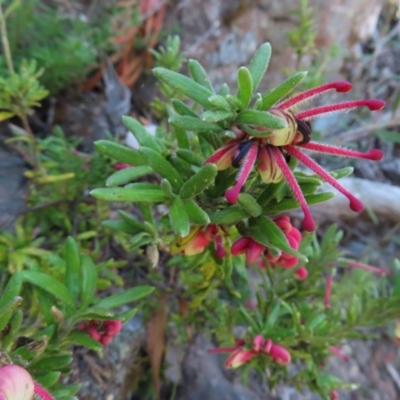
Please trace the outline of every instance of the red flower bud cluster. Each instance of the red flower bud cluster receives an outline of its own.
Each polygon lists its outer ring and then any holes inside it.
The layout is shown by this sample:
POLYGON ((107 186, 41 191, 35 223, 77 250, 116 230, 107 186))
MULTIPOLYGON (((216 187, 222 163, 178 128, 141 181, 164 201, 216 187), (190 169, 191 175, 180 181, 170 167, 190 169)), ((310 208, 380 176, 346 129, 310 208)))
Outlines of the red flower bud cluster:
POLYGON ((284 365, 290 364, 291 356, 288 350, 282 346, 273 343, 271 339, 265 339, 260 335, 256 335, 253 340, 251 349, 246 349, 244 340, 236 340, 236 347, 218 348, 208 350, 209 353, 224 353, 226 352, 231 353, 225 364, 226 368, 236 368, 250 361, 253 357, 265 354, 269 355, 277 364, 284 365))
POLYGON ((77 328, 81 330, 86 330, 87 333, 94 339, 100 342, 104 346, 109 344, 114 336, 115 336, 121 331, 122 323, 120 320, 109 320, 103 321, 95 320, 91 320, 85 323, 80 323, 77 328))
MULTIPOLYGON (((298 258, 288 253, 280 252, 279 254, 273 253, 267 248, 250 237, 241 237, 233 243, 231 250, 231 254, 235 256, 242 254, 246 254, 246 262, 250 264, 256 262, 261 268, 265 268, 265 261, 259 258, 263 255, 268 261, 271 267, 274 268, 277 266, 284 268, 292 268, 296 266, 298 262, 298 258)), ((300 232, 297 228, 293 227, 288 216, 281 216, 274 220, 275 224, 280 228, 285 235, 290 247, 294 250, 298 251, 302 237, 300 232)), ((300 280, 306 279, 308 273, 304 266, 296 270, 296 278, 300 280)))

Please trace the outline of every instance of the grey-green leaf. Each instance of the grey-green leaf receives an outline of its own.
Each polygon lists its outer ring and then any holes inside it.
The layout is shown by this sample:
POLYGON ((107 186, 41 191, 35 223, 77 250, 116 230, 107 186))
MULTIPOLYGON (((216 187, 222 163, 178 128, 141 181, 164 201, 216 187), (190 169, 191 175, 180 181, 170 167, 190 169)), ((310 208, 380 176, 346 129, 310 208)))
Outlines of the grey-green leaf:
POLYGON ((214 90, 211 83, 209 78, 205 70, 199 62, 193 59, 190 59, 188 63, 189 70, 191 75, 194 80, 195 81, 210 91, 213 92, 214 90))
POLYGON ((201 133, 214 132, 220 132, 224 129, 218 125, 214 123, 204 121, 198 118, 188 116, 174 115, 169 118, 169 122, 173 125, 179 128, 187 130, 201 133))
POLYGON ((240 112, 236 120, 237 123, 242 124, 247 124, 251 125, 260 126, 272 129, 281 129, 286 127, 287 123, 282 119, 266 111, 252 110, 245 110, 240 112))
POLYGON ((41 272, 33 271, 23 271, 23 276, 24 280, 33 284, 43 289, 62 301, 69 306, 74 306, 74 301, 65 285, 61 283, 51 276, 41 272))
POLYGON ((182 199, 187 199, 192 198, 201 193, 206 189, 213 183, 218 171, 215 164, 207 164, 200 169, 197 173, 184 183, 180 191, 180 195, 182 199))
POLYGON ((127 129, 133 133, 138 142, 142 146, 148 147, 158 152, 162 152, 164 149, 164 147, 160 141, 149 133, 140 122, 133 118, 128 116, 123 116, 122 120, 127 129))
POLYGON ((135 188, 137 189, 127 188, 99 188, 91 191, 90 194, 94 197, 103 200, 109 201, 132 202, 158 203, 167 201, 169 199, 161 189, 143 189, 135 188))
POLYGON ((106 182, 106 186, 113 187, 123 185, 128 183, 138 178, 149 174, 153 172, 152 168, 148 166, 143 165, 135 167, 125 168, 116 172, 109 177, 106 182))
POLYGON ((65 282, 67 288, 72 297, 76 301, 80 292, 80 286, 81 282, 80 275, 80 261, 79 248, 76 242, 72 237, 68 237, 66 241, 65 248, 66 271, 65 282))
POLYGON ((81 306, 82 309, 86 308, 93 300, 95 293, 97 278, 97 272, 96 267, 93 262, 91 258, 86 254, 81 254, 81 269, 82 283, 81 306))
POLYGON ((117 294, 110 296, 99 301, 96 305, 96 307, 107 309, 110 309, 121 306, 130 302, 135 301, 150 294, 154 291, 154 287, 148 286, 139 286, 129 289, 117 294))
POLYGON ((161 176, 169 181, 175 190, 179 191, 182 186, 183 182, 181 176, 175 168, 160 154, 150 148, 142 147, 139 151, 140 153, 145 159, 150 167, 161 176))
POLYGON ((96 149, 101 153, 114 159, 120 162, 125 163, 132 165, 145 165, 146 163, 144 159, 139 154, 139 153, 123 145, 115 143, 111 141, 105 140, 97 140, 95 144, 96 149))
POLYGON ((212 95, 213 92, 189 78, 181 74, 169 70, 164 68, 159 67, 153 69, 153 72, 157 78, 177 91, 185 95, 200 104, 209 109, 211 105, 207 98, 212 95))
POLYGON ((249 105, 253 92, 253 84, 252 77, 249 70, 245 67, 241 67, 238 71, 238 75, 237 79, 238 83, 238 91, 237 96, 243 104, 245 108, 249 105))
POLYGON ((184 206, 183 202, 178 195, 174 200, 171 207, 169 214, 170 225, 175 232, 181 237, 185 237, 189 234, 190 228, 189 218, 184 206))
POLYGON ((300 72, 290 77, 277 87, 262 96, 262 103, 261 110, 267 110, 290 93, 306 76, 308 72, 300 72))
POLYGON ((261 45, 254 56, 249 66, 249 71, 252 77, 253 87, 253 94, 257 89, 259 84, 264 74, 267 69, 271 55, 271 46, 268 42, 261 45))

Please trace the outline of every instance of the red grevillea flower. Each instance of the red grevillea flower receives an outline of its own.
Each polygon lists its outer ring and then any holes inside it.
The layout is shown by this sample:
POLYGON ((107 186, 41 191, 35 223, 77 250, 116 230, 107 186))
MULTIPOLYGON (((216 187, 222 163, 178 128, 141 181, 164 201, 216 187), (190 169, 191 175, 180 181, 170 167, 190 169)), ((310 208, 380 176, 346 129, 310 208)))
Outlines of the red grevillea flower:
POLYGON ((287 127, 277 130, 264 129, 265 137, 256 137, 244 131, 237 132, 237 138, 230 141, 208 158, 205 163, 215 163, 220 171, 230 167, 239 167, 236 184, 225 192, 225 196, 228 202, 236 204, 240 192, 255 165, 264 183, 274 183, 285 179, 304 213, 303 227, 308 231, 313 231, 315 227, 309 208, 292 171, 287 164, 287 159, 293 156, 334 187, 349 199, 351 209, 357 212, 363 211, 363 203, 355 197, 327 172, 303 152, 303 150, 313 151, 338 156, 376 160, 382 159, 382 152, 376 148, 365 153, 311 141, 311 131, 310 120, 317 117, 338 112, 344 112, 360 107, 367 107, 370 111, 381 110, 386 103, 378 99, 349 101, 315 108, 295 114, 291 111, 291 108, 330 90, 346 93, 353 87, 349 82, 341 81, 322 85, 299 94, 282 102, 267 111, 286 121, 287 127))

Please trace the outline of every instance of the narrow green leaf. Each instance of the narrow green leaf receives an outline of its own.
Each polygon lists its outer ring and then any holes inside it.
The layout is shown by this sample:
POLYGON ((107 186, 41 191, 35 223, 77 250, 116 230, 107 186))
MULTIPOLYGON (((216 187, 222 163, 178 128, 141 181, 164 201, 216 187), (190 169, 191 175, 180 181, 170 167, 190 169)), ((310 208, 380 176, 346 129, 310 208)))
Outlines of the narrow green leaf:
POLYGON ((262 207, 257 203, 256 199, 249 194, 245 193, 241 193, 238 199, 238 203, 245 209, 247 213, 253 217, 258 217, 262 212, 262 207))
POLYGON ((233 117, 232 111, 228 110, 214 109, 212 110, 208 110, 203 113, 201 117, 203 121, 210 122, 217 122, 225 120, 233 117))
POLYGON ((211 122, 207 122, 200 119, 188 116, 173 115, 169 118, 169 122, 176 127, 190 131, 202 133, 205 132, 222 132, 223 128, 216 124, 211 122))
POLYGON ((206 225, 210 223, 210 219, 207 213, 201 208, 198 205, 194 200, 190 199, 184 203, 184 205, 185 209, 189 217, 190 222, 200 225, 206 225))
MULTIPOLYGON (((272 129, 281 129, 287 126, 286 121, 276 116, 265 111, 251 110, 245 110, 240 112, 236 120, 236 123, 241 124, 247 124, 251 125, 260 126, 272 129)), ((262 134, 262 132, 259 133, 262 134)))
POLYGON ((277 87, 262 96, 262 104, 261 109, 266 110, 270 108, 290 93, 306 76, 308 72, 300 72, 290 77, 277 87))
POLYGON ((21 290, 23 279, 22 271, 18 270, 12 275, 7 284, 3 292, 0 297, 0 309, 12 299, 17 296, 18 296, 21 290))
POLYGON ((66 273, 65 278, 65 283, 68 290, 75 302, 76 301, 80 292, 80 261, 79 248, 76 242, 72 237, 68 237, 66 241, 65 248, 66 273))
POLYGON ((119 210, 118 213, 122 220, 132 227, 137 232, 147 231, 147 229, 146 225, 140 222, 136 217, 129 214, 122 210, 119 210))
POLYGON ((69 306, 74 307, 74 301, 65 285, 61 283, 51 276, 41 272, 33 271, 23 271, 23 276, 24 280, 30 283, 43 289, 62 301, 69 306))
POLYGON ((86 332, 77 330, 74 330, 69 334, 65 340, 66 343, 71 343, 81 345, 86 347, 94 351, 99 352, 101 351, 103 347, 100 342, 97 341, 89 336, 86 332))
POLYGON ((105 140, 99 140, 94 143, 96 148, 99 152, 116 160, 120 162, 138 166, 139 165, 145 165, 146 163, 142 156, 137 152, 123 145, 115 143, 111 141, 105 140))
POLYGON ((122 313, 117 315, 116 318, 121 321, 124 322, 128 321, 134 317, 137 313, 138 309, 137 308, 133 308, 131 309, 126 311, 122 313))
POLYGON ((192 198, 201 193, 213 183, 218 171, 215 164, 208 164, 203 166, 200 170, 187 181, 183 185, 180 191, 180 195, 182 199, 187 199, 192 198))
MULTIPOLYGON (((183 182, 182 178, 178 172, 163 156, 152 149, 146 147, 142 147, 139 151, 140 153, 151 167, 156 172, 161 176, 169 181, 175 190, 179 191, 182 186, 183 182)), ((184 116, 180 118, 185 118, 184 116)))
MULTIPOLYGON (((4 323, 0 322, 0 332, 2 332, 4 328, 5 327, 1 327, 1 325, 8 325, 9 323, 9 328, 10 328, 7 334, 6 334, 1 338, 2 348, 5 349, 13 342, 19 333, 19 331, 22 325, 23 319, 23 312, 20 310, 18 310, 13 313, 11 318, 8 320, 4 319, 4 323)), ((4 318, 0 318, 1 321, 4 318)))
POLYGON ((96 198, 108 201, 133 202, 144 202, 153 203, 164 202, 168 200, 168 197, 164 194, 162 190, 144 189, 115 188, 98 188, 100 189, 95 189, 90 192, 91 195, 96 198))
POLYGON ((249 217, 249 215, 244 208, 238 205, 234 205, 220 211, 218 211, 210 215, 210 222, 214 224, 235 224, 240 222, 249 217))
MULTIPOLYGON (((114 318, 115 314, 113 312, 96 306, 97 307, 91 307, 83 311, 79 311, 74 317, 74 318, 73 322, 76 323, 80 321, 93 319, 106 320, 114 318)), ((94 299, 95 298, 90 299, 93 301, 94 299)))
POLYGON ((245 67, 241 67, 238 71, 238 75, 237 79, 238 83, 238 91, 237 96, 246 108, 249 104, 253 93, 253 84, 252 77, 249 70, 245 67))
POLYGON ((134 235, 140 232, 135 228, 125 222, 126 221, 120 220, 105 220, 101 222, 101 225, 107 228, 109 228, 113 230, 120 231, 130 234, 134 235))
POLYGON ((176 99, 172 99, 172 103, 174 107, 174 108, 179 115, 186 116, 190 116, 195 118, 199 118, 199 117, 196 112, 181 101, 176 99))
POLYGON ((271 245, 276 247, 289 254, 291 254, 303 260, 303 261, 307 261, 307 259, 304 255, 293 249, 289 244, 286 237, 279 227, 271 220, 265 216, 261 216, 255 219, 251 219, 249 222, 249 232, 252 238, 258 242, 268 247, 271 245))
POLYGON ((148 166, 143 165, 135 167, 125 168, 116 172, 109 177, 106 182, 106 187, 113 187, 123 185, 128 183, 138 178, 149 174, 153 172, 152 168, 148 166))
POLYGON ((220 95, 218 95, 214 94, 208 98, 209 102, 215 107, 212 108, 217 108, 221 109, 230 110, 231 109, 230 104, 226 99, 226 98, 220 95))
POLYGON ((73 357, 69 355, 53 355, 48 357, 44 357, 30 365, 31 366, 36 370, 40 370, 47 371, 62 369, 64 367, 68 366, 73 361, 73 357))
POLYGON ((219 91, 218 94, 224 97, 226 97, 230 92, 229 90, 229 86, 225 83, 224 82, 221 86, 219 91))
POLYGON ((241 101, 237 98, 239 97, 229 94, 225 97, 232 109, 237 110, 242 110, 245 108, 241 101))
POLYGON ((187 214, 182 201, 178 195, 174 200, 171 207, 169 214, 169 218, 172 229, 181 237, 186 237, 189 233, 190 229, 189 218, 187 214))
POLYGON ((143 297, 147 296, 154 291, 154 287, 148 286, 138 286, 133 288, 126 290, 125 291, 108 297, 101 300, 97 303, 96 307, 107 309, 110 309, 121 306, 130 302, 138 300, 143 297))
POLYGON ((214 90, 211 83, 209 78, 206 72, 202 66, 199 62, 193 59, 190 59, 188 63, 188 67, 191 75, 195 82, 196 82, 210 91, 213 92, 214 90))
POLYGON ((204 159, 203 157, 202 157, 197 153, 193 151, 185 149, 178 149, 176 152, 177 155, 185 161, 192 165, 198 166, 199 167, 203 165, 204 159))
POLYGON ((138 142, 141 146, 148 147, 160 153, 165 149, 161 142, 155 137, 150 134, 144 127, 140 122, 133 118, 128 116, 123 116, 122 120, 127 129, 133 133, 138 142))
POLYGON ((167 179, 162 179, 160 186, 162 190, 165 194, 167 196, 170 198, 175 198, 175 196, 173 192, 172 187, 170 183, 167 179))
POLYGON ((93 262, 90 256, 86 254, 81 254, 81 271, 82 283, 81 306, 82 309, 86 308, 93 300, 95 293, 96 286, 97 280, 97 272, 96 267, 93 262))
MULTIPOLYGON (((11 298, 8 302, 2 305, 0 309, 0 316, 3 320, 3 315, 9 314, 9 317, 11 317, 12 312, 18 307, 22 304, 23 299, 19 296, 14 296, 16 297, 11 298)), ((4 324, 4 321, 2 320, 2 324, 4 324)))
POLYGON ((192 99, 198 103, 204 106, 209 108, 211 105, 208 100, 208 97, 214 93, 186 76, 169 70, 164 68, 159 67, 153 69, 153 72, 157 78, 177 91, 183 94, 192 99))
MULTIPOLYGON (((299 208, 299 205, 296 199, 285 199, 276 204, 267 206, 263 209, 263 213, 267 215, 274 215, 286 211, 299 208)), ((306 201, 308 205, 311 205, 327 201, 334 197, 335 194, 331 192, 327 192, 323 193, 313 194, 305 196, 306 201)))
POLYGON ((253 94, 257 89, 259 84, 264 74, 267 69, 271 55, 271 46, 268 42, 261 45, 255 54, 249 66, 249 71, 251 75, 253 84, 253 94))
POLYGON ((184 149, 190 149, 190 144, 187 132, 183 129, 175 127, 172 127, 172 134, 176 137, 178 144, 179 148, 184 149))
POLYGON ((33 371, 33 376, 36 381, 44 387, 46 388, 50 388, 55 385, 58 381, 61 375, 61 372, 57 371, 47 372, 39 372, 33 371))

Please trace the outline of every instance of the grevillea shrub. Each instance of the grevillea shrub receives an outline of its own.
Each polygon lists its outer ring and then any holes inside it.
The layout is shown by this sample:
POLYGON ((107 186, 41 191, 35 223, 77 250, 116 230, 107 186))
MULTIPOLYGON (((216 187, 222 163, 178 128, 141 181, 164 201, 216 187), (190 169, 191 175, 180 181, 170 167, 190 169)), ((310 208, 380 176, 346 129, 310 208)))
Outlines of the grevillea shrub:
POLYGON ((102 200, 130 203, 135 216, 120 210, 120 219, 104 221, 105 226, 124 233, 116 239, 129 249, 148 256, 149 274, 172 299, 176 298, 180 307, 170 312, 169 317, 183 340, 193 332, 207 334, 216 344, 211 353, 227 353, 226 368, 255 369, 271 388, 279 382, 286 382, 300 389, 305 386, 325 399, 337 397, 336 389, 352 386, 331 375, 324 367, 326 359, 331 356, 348 357, 341 352, 341 346, 350 339, 365 337, 369 329, 399 316, 400 307, 400 277, 396 270, 373 267, 352 259, 337 247, 343 234, 333 226, 317 237, 310 205, 329 200, 334 194, 320 190, 321 183, 326 182, 346 196, 353 211, 361 212, 363 203, 339 183, 339 179, 352 173, 352 167, 328 172, 310 157, 309 152, 323 153, 327 156, 361 158, 377 162, 383 157, 380 149, 367 149, 364 153, 314 141, 310 120, 333 113, 359 109, 366 118, 382 109, 385 104, 381 99, 345 100, 353 85, 344 81, 328 83, 304 92, 296 91, 307 72, 299 72, 265 94, 256 91, 267 68, 271 51, 268 42, 259 48, 249 66, 239 68, 237 75, 237 88, 232 91, 225 84, 216 92, 198 61, 189 60, 190 77, 162 68, 154 68, 154 75, 182 99, 184 95, 191 101, 172 99, 165 106, 169 114, 168 124, 161 122, 157 136, 151 136, 137 120, 125 116, 124 123, 140 144, 138 152, 111 141, 97 141, 96 149, 117 161, 116 172, 107 179, 106 187, 93 190, 91 195, 102 200), (327 105, 313 108, 303 106, 303 102, 320 95, 327 105), (303 212, 302 222, 297 226, 287 212, 299 207, 303 212), (345 101, 329 104, 329 95, 336 91, 345 101), (304 173, 296 168, 298 161, 312 172, 304 173), (394 285, 385 280, 391 274, 394 285))

